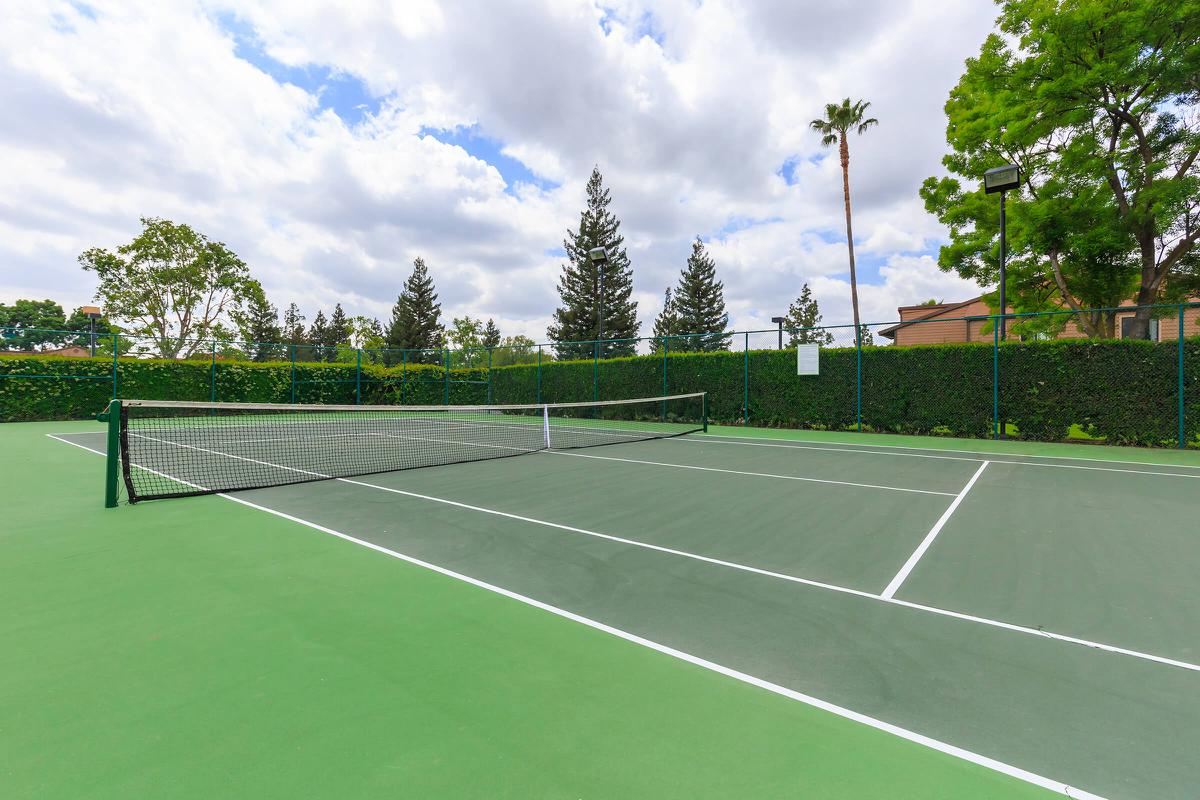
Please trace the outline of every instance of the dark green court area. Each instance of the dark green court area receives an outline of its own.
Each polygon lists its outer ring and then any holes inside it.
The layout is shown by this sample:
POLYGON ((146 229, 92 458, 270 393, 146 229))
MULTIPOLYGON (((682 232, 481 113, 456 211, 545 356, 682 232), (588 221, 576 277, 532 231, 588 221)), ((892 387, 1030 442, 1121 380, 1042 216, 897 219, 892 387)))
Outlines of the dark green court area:
MULTIPOLYGON (((1200 784, 1200 537, 1197 533, 1200 457, 1197 453, 997 442, 719 429, 669 439, 614 444, 103 509, 105 426, 58 422, 0 426, 8 466, 0 554, 3 650, 0 657, 0 770, 7 798, 255 796, 602 798, 626 797, 1003 798, 1033 796, 1191 798, 1200 784)), ((245 457, 236 436, 205 451, 208 459, 245 457)))

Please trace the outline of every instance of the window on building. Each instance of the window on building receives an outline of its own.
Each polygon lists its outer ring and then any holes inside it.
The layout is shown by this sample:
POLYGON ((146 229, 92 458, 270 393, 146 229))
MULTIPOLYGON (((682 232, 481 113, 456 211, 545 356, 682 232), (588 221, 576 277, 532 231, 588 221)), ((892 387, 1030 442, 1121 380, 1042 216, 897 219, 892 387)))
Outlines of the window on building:
MULTIPOLYGON (((1121 318, 1121 338, 1130 338, 1130 331, 1134 320, 1134 316, 1125 316, 1121 318)), ((1152 318, 1149 322, 1149 338, 1153 341, 1159 341, 1159 320, 1152 318)))

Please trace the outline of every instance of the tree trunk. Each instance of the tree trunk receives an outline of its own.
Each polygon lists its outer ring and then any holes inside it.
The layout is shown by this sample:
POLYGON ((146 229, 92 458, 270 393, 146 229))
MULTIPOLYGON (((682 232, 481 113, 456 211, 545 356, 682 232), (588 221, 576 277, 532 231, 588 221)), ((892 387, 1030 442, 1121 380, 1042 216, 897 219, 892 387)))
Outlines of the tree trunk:
POLYGON ((852 311, 856 345, 861 334, 854 251, 851 218, 851 206, 848 176, 849 155, 848 150, 848 143, 845 132, 841 132, 839 146, 840 158, 843 175, 844 209, 845 211, 852 304, 852 311))
POLYGON ((1150 322, 1153 310, 1151 307, 1158 299, 1161 277, 1156 260, 1154 235, 1152 231, 1140 231, 1134 234, 1139 241, 1141 252, 1141 280, 1135 300, 1138 307, 1131 319, 1126 338, 1150 340, 1150 322))

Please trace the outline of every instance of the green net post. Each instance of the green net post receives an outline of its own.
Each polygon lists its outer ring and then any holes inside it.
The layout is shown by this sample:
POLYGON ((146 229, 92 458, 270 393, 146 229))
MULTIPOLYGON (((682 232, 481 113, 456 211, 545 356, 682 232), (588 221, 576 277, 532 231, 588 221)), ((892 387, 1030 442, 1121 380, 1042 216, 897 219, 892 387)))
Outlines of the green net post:
POLYGON ((216 359, 217 341, 213 340, 211 346, 210 373, 210 402, 216 402, 216 359))
POLYGON ((118 506, 119 476, 119 464, 120 456, 119 451, 121 404, 120 400, 114 398, 103 413, 98 416, 98 420, 107 423, 106 457, 105 508, 112 508, 118 506))
POLYGON ((703 432, 707 433, 708 429, 708 415, 707 396, 707 392, 702 394, 702 420, 703 432))
POLYGON ((118 396, 118 372, 119 334, 112 334, 112 347, 113 351, 112 356, 112 399, 116 400, 118 396))
POLYGON ((443 397, 445 405, 449 405, 449 396, 450 386, 449 382, 450 366, 450 350, 447 348, 443 350, 443 397))
POLYGON ((361 404, 361 380, 362 352, 361 348, 356 348, 356 371, 355 375, 356 391, 356 405, 361 404))
MULTIPOLYGON (((669 337, 663 336, 661 340, 661 347, 663 355, 662 366, 662 394, 665 398, 669 394, 668 387, 668 363, 667 359, 669 344, 669 337)), ((660 418, 665 422, 666 412, 666 399, 661 402, 660 418)))
POLYGON ((856 427, 858 432, 862 433, 862 332, 861 325, 856 325, 855 335, 856 351, 856 427))
POLYGON ((1177 363, 1178 381, 1177 389, 1178 395, 1178 424, 1177 447, 1182 448, 1186 447, 1185 436, 1185 378, 1184 374, 1185 360, 1185 329, 1184 304, 1178 304, 1178 344, 1177 363))
POLYGON ((493 396, 492 369, 493 353, 493 349, 489 347, 487 350, 488 361, 487 362, 487 404, 492 404, 493 396))
POLYGON ((993 417, 994 439, 1000 439, 999 395, 999 361, 998 357, 999 349, 999 328, 998 319, 993 317, 992 321, 993 325, 993 417))
POLYGON ((290 403, 296 403, 296 376, 295 369, 296 347, 293 343, 289 347, 290 371, 290 403))
POLYGON ((749 379, 749 334, 747 331, 744 335, 743 383, 744 390, 743 395, 743 425, 748 425, 749 413, 749 398, 750 394, 749 379))
POLYGON ((536 397, 535 402, 541 405, 542 401, 542 345, 538 345, 536 373, 536 397))

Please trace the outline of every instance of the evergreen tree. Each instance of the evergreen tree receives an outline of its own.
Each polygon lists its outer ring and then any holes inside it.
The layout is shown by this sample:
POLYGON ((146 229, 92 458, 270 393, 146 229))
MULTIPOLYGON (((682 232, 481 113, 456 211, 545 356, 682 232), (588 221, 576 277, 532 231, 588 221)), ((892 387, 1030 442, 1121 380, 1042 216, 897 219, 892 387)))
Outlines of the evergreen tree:
POLYGON ((249 292, 245 306, 235 313, 233 317, 245 346, 245 351, 252 361, 263 362, 285 357, 284 348, 279 344, 284 336, 279 324, 277 308, 268 301, 260 286, 255 281, 255 288, 249 292))
POLYGON ((306 333, 303 323, 305 318, 300 312, 297 305, 293 301, 284 313, 283 338, 285 343, 294 346, 302 345, 306 339, 306 333))
POLYGON ((799 344, 815 344, 826 346, 832 344, 834 338, 832 333, 826 329, 819 328, 822 318, 817 301, 812 295, 809 285, 805 282, 800 295, 789 307, 785 324, 789 332, 789 348, 799 344))
POLYGON ((329 334, 328 324, 324 312, 319 310, 310 327, 307 338, 308 347, 304 349, 305 355, 304 361, 325 361, 329 360, 326 354, 326 344, 329 334))
POLYGON ((494 349, 500 345, 501 341, 501 333, 499 329, 492 318, 488 318, 483 330, 481 339, 483 348, 494 349))
POLYGON ((339 302, 330 316, 326 339, 324 343, 327 347, 328 358, 324 360, 337 361, 341 355, 352 358, 352 354, 347 354, 343 351, 349 347, 352 330, 350 322, 339 302))
POLYGON ((728 345, 727 329, 728 321, 723 294, 723 283, 717 280, 715 262, 707 253, 701 240, 698 236, 692 245, 692 252, 681 275, 674 297, 679 333, 705 334, 678 340, 679 346, 672 349, 687 351, 704 351, 725 350, 728 345))
MULTIPOLYGON (((414 259, 414 268, 395 304, 386 336, 387 347, 391 349, 425 350, 443 348, 444 334, 440 321, 441 309, 433 281, 422 258, 414 259)), ((420 363, 441 363, 440 354, 433 352, 409 353, 408 361, 420 363)), ((388 353, 385 363, 400 363, 402 356, 398 353, 388 353)))
POLYGON ((373 364, 382 363, 382 353, 380 352, 385 345, 384 331, 378 319, 361 316, 355 316, 348 321, 351 329, 350 340, 352 346, 362 349, 363 362, 373 364))
MULTIPOLYGON (((664 346, 664 337, 672 336, 680 332, 679 318, 672 290, 669 286, 665 291, 663 307, 655 321, 652 332, 653 337, 650 342, 651 353, 660 353, 664 346)), ((665 345, 668 352, 676 350, 678 343, 682 340, 672 340, 665 345)))
MULTIPOLYGON (((609 191, 604 187, 602 175, 596 166, 587 184, 587 208, 581 212, 578 232, 569 232, 563 243, 568 259, 559 278, 560 307, 554 312, 554 321, 548 329, 548 336, 554 343, 559 359, 589 357, 593 351, 591 341, 598 338, 602 326, 604 339, 633 339, 638 336, 637 303, 632 298, 633 285, 631 263, 623 247, 623 238, 619 233, 620 222, 608 209, 611 199, 609 191), (599 269, 588 257, 589 249, 605 247, 609 262, 603 266, 603 281, 599 269)), ((601 355, 607 357, 634 355, 636 342, 623 341, 601 344, 601 355)))

